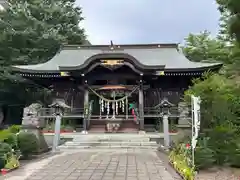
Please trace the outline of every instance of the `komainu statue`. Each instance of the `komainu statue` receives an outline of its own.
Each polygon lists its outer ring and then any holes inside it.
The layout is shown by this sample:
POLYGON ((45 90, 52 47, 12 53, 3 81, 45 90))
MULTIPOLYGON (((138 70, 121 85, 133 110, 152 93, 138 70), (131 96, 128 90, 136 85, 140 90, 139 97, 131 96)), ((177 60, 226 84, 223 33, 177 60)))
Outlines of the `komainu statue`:
POLYGON ((44 121, 45 123, 44 119, 39 116, 39 113, 42 107, 42 105, 38 103, 34 103, 29 106, 24 108, 21 133, 22 132, 30 132, 34 134, 35 134, 39 141, 39 145, 40 145, 38 152, 45 152, 49 149, 45 139, 41 131, 45 124, 44 121))
POLYGON ((22 124, 24 126, 42 127, 43 127, 44 123, 42 119, 42 122, 39 117, 39 112, 42 107, 42 105, 38 103, 34 103, 29 106, 24 108, 22 124))

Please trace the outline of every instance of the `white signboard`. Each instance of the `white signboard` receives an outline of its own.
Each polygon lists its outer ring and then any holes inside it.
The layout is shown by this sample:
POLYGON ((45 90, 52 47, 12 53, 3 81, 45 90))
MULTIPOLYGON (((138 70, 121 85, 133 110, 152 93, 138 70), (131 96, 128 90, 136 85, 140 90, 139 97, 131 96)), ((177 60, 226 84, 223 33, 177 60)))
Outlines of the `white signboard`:
POLYGON ((191 96, 192 112, 192 140, 191 144, 192 148, 192 163, 194 167, 194 151, 196 147, 197 141, 198 135, 199 137, 200 125, 200 105, 201 101, 200 97, 191 96))
POLYGON ((192 101, 192 149, 195 149, 197 143, 197 139, 199 135, 200 125, 200 104, 201 102, 200 97, 191 96, 193 97, 191 97, 192 101))

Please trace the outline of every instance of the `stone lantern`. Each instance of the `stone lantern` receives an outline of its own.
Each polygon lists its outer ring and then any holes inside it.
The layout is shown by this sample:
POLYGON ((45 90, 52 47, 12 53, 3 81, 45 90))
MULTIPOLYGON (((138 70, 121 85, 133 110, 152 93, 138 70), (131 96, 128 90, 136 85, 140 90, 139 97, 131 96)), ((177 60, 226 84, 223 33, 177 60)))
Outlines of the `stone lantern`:
POLYGON ((164 115, 170 115, 171 113, 170 112, 170 108, 174 106, 174 104, 170 103, 165 97, 161 102, 159 106, 161 109, 161 114, 164 115))
POLYGON ((169 148, 170 144, 170 140, 169 127, 169 115, 171 114, 170 112, 170 108, 174 106, 172 103, 170 103, 166 98, 162 100, 159 106, 161 110, 161 112, 163 123, 164 140, 164 144, 165 148, 169 148))
POLYGON ((48 106, 54 109, 54 114, 53 114, 55 117, 55 124, 54 133, 53 144, 52 148, 53 152, 56 151, 57 146, 58 147, 60 139, 61 122, 61 120, 63 116, 64 112, 66 109, 70 109, 71 107, 67 105, 63 99, 55 99, 51 105, 48 106))

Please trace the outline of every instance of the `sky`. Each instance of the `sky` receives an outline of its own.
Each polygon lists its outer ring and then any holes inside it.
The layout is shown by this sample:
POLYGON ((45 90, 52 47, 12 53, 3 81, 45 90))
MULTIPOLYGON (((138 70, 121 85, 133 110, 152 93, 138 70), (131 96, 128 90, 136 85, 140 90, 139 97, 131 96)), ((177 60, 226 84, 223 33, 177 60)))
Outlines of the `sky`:
POLYGON ((210 31, 213 35, 217 35, 218 27, 219 14, 215 0, 76 0, 77 5, 81 6, 85 20, 80 24, 85 28, 88 39, 92 44, 110 44, 111 39, 114 44, 128 44, 161 43, 182 43, 185 37, 190 33, 198 33, 201 31, 206 30, 210 31))

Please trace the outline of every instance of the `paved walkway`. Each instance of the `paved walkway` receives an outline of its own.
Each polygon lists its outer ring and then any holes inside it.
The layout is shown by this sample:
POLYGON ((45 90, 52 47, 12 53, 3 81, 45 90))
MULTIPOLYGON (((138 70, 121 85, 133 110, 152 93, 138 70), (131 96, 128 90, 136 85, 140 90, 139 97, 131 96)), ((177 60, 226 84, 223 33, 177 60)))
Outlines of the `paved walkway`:
POLYGON ((164 165, 163 161, 159 158, 154 150, 134 150, 121 149, 117 150, 84 150, 72 152, 65 153, 51 157, 35 163, 32 163, 17 171, 9 174, 10 175, 4 178, 6 180, 175 180, 172 176, 167 170, 164 165))

